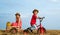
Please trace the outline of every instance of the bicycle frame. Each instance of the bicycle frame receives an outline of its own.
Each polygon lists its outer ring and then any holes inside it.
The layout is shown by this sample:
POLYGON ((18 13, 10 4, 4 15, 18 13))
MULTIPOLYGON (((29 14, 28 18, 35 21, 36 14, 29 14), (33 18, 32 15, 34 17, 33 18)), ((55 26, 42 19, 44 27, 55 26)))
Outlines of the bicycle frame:
POLYGON ((45 33, 46 31, 46 30, 42 25, 41 23, 44 18, 45 17, 38 19, 40 20, 40 24, 38 30, 40 33, 45 33))
POLYGON ((43 17, 39 19, 40 23, 37 27, 41 28, 42 26, 43 28, 42 24, 41 24, 44 17, 43 17))

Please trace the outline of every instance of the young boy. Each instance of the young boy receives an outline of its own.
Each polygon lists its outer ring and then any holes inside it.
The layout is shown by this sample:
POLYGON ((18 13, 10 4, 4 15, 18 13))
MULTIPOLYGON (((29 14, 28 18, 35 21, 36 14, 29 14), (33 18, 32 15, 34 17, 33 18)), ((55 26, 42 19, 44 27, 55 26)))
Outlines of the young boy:
POLYGON ((14 22, 12 23, 12 27, 16 28, 18 31, 19 32, 22 26, 22 22, 20 16, 20 14, 18 13, 15 14, 16 18, 16 22, 14 22))
POLYGON ((36 29, 38 28, 35 26, 37 26, 36 23, 36 19, 39 18, 37 15, 39 11, 36 9, 35 10, 34 8, 33 13, 30 24, 31 26, 31 30, 36 29))
POLYGON ((8 32, 11 28, 11 23, 9 22, 7 22, 6 27, 6 31, 8 32))

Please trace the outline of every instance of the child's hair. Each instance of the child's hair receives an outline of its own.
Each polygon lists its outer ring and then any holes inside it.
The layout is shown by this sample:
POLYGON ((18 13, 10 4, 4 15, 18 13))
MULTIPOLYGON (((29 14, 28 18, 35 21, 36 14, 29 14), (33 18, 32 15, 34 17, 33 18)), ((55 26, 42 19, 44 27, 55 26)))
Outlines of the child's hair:
POLYGON ((36 9, 35 10, 34 8, 33 12, 33 14, 36 10, 38 14, 39 11, 36 9))
POLYGON ((16 13, 15 16, 17 15, 22 16, 18 13, 16 13))
POLYGON ((8 22, 6 24, 6 31, 8 32, 11 28, 11 24, 12 23, 8 22))
POLYGON ((11 24, 12 23, 8 22, 7 21, 6 26, 11 26, 11 24))

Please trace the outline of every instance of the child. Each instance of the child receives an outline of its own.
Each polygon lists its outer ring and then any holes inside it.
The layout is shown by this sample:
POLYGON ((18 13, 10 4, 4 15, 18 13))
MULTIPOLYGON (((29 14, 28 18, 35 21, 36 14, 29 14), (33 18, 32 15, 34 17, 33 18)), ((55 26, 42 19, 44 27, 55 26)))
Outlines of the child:
POLYGON ((16 22, 14 22, 12 23, 12 27, 16 28, 19 32, 22 26, 22 22, 20 16, 20 14, 18 13, 15 14, 16 18, 16 22))
POLYGON ((33 34, 33 30, 37 29, 36 30, 39 28, 38 27, 36 23, 36 19, 42 19, 42 18, 37 16, 37 15, 39 11, 36 9, 35 10, 34 8, 33 13, 30 24, 32 26, 24 30, 24 32, 32 32, 33 34))
POLYGON ((9 22, 7 22, 6 27, 6 31, 9 31, 11 28, 11 23, 9 22))
POLYGON ((36 29, 37 29, 36 24, 36 19, 40 17, 37 17, 37 15, 39 11, 36 9, 35 10, 34 8, 33 13, 30 24, 31 26, 31 30, 36 29))

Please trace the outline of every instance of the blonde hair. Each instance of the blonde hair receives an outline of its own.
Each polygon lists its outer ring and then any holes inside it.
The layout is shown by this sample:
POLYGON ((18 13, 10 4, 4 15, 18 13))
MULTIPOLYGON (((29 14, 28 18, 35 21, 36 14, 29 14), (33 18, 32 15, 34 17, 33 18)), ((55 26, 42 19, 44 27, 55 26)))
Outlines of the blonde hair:
POLYGON ((6 30, 10 30, 11 28, 11 24, 12 23, 8 22, 6 24, 6 30))
POLYGON ((8 22, 7 21, 6 26, 11 26, 11 24, 12 23, 8 22))

